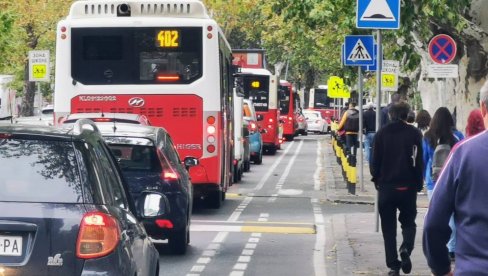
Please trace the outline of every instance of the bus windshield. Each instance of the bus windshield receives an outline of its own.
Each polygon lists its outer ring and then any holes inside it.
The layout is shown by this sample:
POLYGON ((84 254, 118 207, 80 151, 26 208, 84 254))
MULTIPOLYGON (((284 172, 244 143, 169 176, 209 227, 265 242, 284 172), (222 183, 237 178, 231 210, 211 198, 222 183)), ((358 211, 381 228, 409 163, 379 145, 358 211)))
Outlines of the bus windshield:
POLYGON ((86 85, 141 84, 186 84, 194 81, 202 76, 202 27, 167 28, 145 27, 138 28, 72 28, 71 70, 73 79, 86 85))
POLYGON ((290 88, 287 86, 281 86, 280 84, 278 94, 279 92, 280 111, 281 114, 287 114, 289 113, 290 105, 290 88))
POLYGON ((269 99, 269 76, 254 76, 244 76, 244 83, 245 97, 253 101, 254 106, 256 111, 264 112, 268 111, 269 99))
POLYGON ((331 102, 331 97, 330 99, 327 95, 327 90, 325 89, 315 89, 314 100, 314 108, 321 109, 332 108, 333 106, 332 107, 333 102, 331 102))

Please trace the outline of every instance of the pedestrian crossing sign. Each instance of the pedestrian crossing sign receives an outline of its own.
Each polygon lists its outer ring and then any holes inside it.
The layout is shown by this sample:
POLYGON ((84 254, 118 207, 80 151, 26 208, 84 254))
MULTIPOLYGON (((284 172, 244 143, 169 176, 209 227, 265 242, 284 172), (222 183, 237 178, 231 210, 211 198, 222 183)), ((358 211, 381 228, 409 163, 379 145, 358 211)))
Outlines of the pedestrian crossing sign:
POLYGON ((374 65, 375 61, 374 54, 374 37, 371 35, 350 35, 345 37, 344 61, 344 65, 351 66, 374 65))

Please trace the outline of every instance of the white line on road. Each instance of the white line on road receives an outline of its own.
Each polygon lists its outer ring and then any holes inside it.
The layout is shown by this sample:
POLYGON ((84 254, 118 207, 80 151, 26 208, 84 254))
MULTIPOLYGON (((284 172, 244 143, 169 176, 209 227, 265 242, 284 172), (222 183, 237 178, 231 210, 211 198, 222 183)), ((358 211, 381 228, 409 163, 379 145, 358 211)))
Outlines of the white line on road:
POLYGON ((305 141, 301 140, 294 154, 288 163, 288 164, 285 169, 284 172, 278 181, 276 187, 277 190, 280 190, 289 174, 297 156, 299 154, 304 142, 305 141))
POLYGON ((255 190, 261 190, 264 186, 265 182, 267 181, 281 161, 286 156, 288 152, 292 147, 294 143, 294 141, 292 141, 285 150, 283 154, 277 159, 275 161, 268 171, 254 189, 255 190))
POLYGON ((321 140, 319 140, 317 141, 318 145, 317 150, 316 166, 316 170, 313 177, 314 177, 314 189, 315 191, 319 191, 320 189, 320 174, 322 170, 322 159, 321 161, 322 155, 321 156, 322 149, 322 145, 321 140))

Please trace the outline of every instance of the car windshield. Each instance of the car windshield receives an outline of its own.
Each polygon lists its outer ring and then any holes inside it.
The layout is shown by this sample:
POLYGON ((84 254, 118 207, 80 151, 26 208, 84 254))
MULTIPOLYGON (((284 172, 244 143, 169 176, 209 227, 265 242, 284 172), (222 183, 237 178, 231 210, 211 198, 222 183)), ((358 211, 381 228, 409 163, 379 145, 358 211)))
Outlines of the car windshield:
POLYGON ((74 150, 73 143, 62 141, 40 140, 6 139, 0 139, 0 184, 0 201, 40 202, 53 203, 75 203, 82 202, 82 194, 77 163, 74 150))
POLYGON ((156 148, 152 146, 148 146, 125 144, 109 144, 109 147, 117 160, 119 164, 122 171, 134 171, 157 172, 162 172, 161 168, 156 152, 156 148))

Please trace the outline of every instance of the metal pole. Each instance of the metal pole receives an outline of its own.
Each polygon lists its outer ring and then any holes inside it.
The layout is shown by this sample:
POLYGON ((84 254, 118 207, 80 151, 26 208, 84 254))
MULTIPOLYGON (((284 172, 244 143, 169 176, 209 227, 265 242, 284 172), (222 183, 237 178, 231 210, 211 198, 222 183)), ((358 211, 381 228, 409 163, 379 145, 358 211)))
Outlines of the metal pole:
MULTIPOLYGON (((381 75, 382 67, 383 56, 382 49, 382 41, 381 30, 377 30, 377 64, 376 81, 377 85, 376 106, 376 131, 377 133, 381 126, 381 89, 382 79, 381 75)), ((378 198, 378 192, 376 192, 375 201, 375 231, 378 232, 379 230, 379 221, 378 198)))
POLYGON ((288 73, 289 61, 288 59, 286 63, 285 78, 283 79, 288 80, 287 77, 288 73))
POLYGON ((38 115, 41 115, 42 101, 42 95, 40 87, 40 82, 38 81, 36 82, 37 86, 37 91, 39 95, 38 108, 38 115))
POLYGON ((361 192, 365 191, 364 187, 363 174, 363 167, 364 163, 363 156, 363 105, 363 89, 362 70, 361 66, 358 66, 358 79, 359 101, 359 132, 358 132, 360 148, 359 146, 359 179, 361 192))

